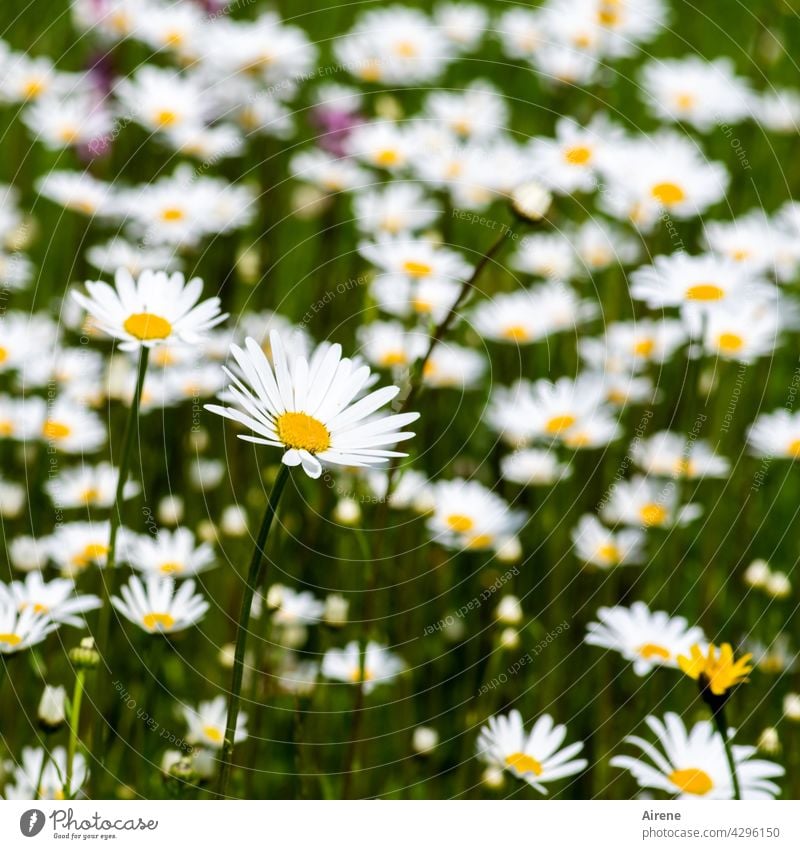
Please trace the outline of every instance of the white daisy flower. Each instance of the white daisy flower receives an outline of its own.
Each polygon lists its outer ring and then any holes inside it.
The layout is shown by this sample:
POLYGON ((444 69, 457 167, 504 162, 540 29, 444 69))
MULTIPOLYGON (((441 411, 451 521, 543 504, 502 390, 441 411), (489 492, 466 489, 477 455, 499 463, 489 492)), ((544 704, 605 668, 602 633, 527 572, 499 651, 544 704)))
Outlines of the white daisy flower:
POLYGON ((95 413, 66 398, 56 400, 49 408, 40 407, 39 412, 41 416, 39 428, 40 437, 56 450, 71 454, 92 453, 103 446, 107 439, 107 431, 100 417, 95 413))
MULTIPOLYGON (((118 469, 105 461, 95 466, 86 465, 61 471, 46 481, 44 487, 53 504, 62 509, 81 507, 89 507, 110 508, 113 504, 119 479, 118 469)), ((123 498, 129 499, 138 494, 140 487, 135 481, 128 480, 123 488, 123 498)))
MULTIPOLYGON (((46 547, 49 557, 59 568, 65 577, 75 577, 91 566, 105 567, 107 558, 110 527, 108 520, 101 522, 73 522, 60 524, 46 541, 46 547)), ((120 533, 124 535, 122 528, 120 533)))
MULTIPOLYGON (((661 790, 683 800, 694 799, 734 799, 734 789, 723 742, 711 721, 701 720, 688 731, 679 715, 667 712, 662 720, 650 715, 645 721, 661 745, 663 752, 639 736, 628 736, 625 741, 636 746, 649 761, 627 756, 615 756, 610 765, 629 770, 640 786, 644 788, 661 790)), ((755 759, 756 747, 732 744, 731 748, 741 792, 741 799, 771 799, 780 793, 780 787, 771 780, 784 775, 784 768, 770 761, 755 759)), ((733 738, 735 732, 731 729, 728 737, 733 738)))
POLYGON ((441 343, 434 348, 423 369, 423 384, 435 388, 454 388, 462 390, 476 390, 487 368, 486 360, 482 355, 472 349, 450 343, 441 343))
POLYGON ((87 296, 73 290, 73 297, 92 317, 104 332, 121 341, 120 349, 128 351, 137 350, 142 346, 149 348, 178 340, 186 344, 198 344, 201 340, 204 332, 225 320, 228 314, 219 314, 219 298, 214 297, 198 303, 204 285, 199 277, 186 282, 180 272, 169 273, 146 270, 135 280, 126 269, 120 268, 115 275, 115 287, 101 281, 86 281, 87 296))
POLYGON ((394 173, 405 169, 410 163, 415 147, 412 137, 407 130, 389 121, 377 121, 372 123, 362 124, 355 127, 348 136, 346 142, 346 149, 349 154, 364 163, 394 173))
POLYGON ((489 17, 487 10, 476 4, 465 2, 447 2, 436 5, 433 14, 434 21, 445 36, 454 46, 458 51, 471 51, 477 48, 487 28, 489 17))
POLYGON ((124 78, 116 85, 114 91, 124 112, 147 129, 154 131, 172 131, 184 126, 202 124, 207 116, 208 106, 208 95, 193 78, 178 74, 173 70, 143 64, 132 77, 124 78))
MULTIPOLYGON (((197 746, 204 746, 214 749, 220 749, 223 745, 225 737, 227 718, 227 704, 224 696, 220 695, 211 700, 200 702, 195 709, 188 705, 181 705, 180 709, 187 724, 188 730, 186 737, 187 742, 197 746)), ((239 712, 237 719, 233 743, 240 743, 247 739, 247 714, 239 712)))
MULTIPOLYGON (((385 647, 373 641, 369 641, 366 646, 363 682, 364 693, 371 693, 377 685, 390 682, 405 669, 405 663, 385 647)), ((330 679, 349 683, 357 683, 361 680, 360 649, 357 641, 351 641, 343 649, 331 648, 326 651, 322 659, 321 671, 324 676, 330 679)))
POLYGON ((771 132, 792 134, 797 132, 800 127, 800 93, 791 88, 780 88, 780 89, 762 92, 754 95, 753 100, 753 110, 755 119, 764 127, 771 132))
POLYGON ((114 237, 105 243, 91 247, 86 252, 86 257, 89 263, 102 272, 112 274, 120 268, 124 268, 134 277, 138 277, 145 269, 170 271, 180 270, 182 261, 171 247, 157 245, 143 246, 129 242, 120 237, 114 237))
POLYGON ((437 203, 427 198, 422 188, 413 183, 392 182, 379 189, 364 190, 355 195, 353 202, 355 222, 360 230, 375 237, 386 235, 394 236, 421 230, 432 225, 438 217, 441 211, 437 203))
POLYGON ((23 581, 15 581, 8 585, 0 584, 0 605, 10 600, 14 602, 21 613, 29 609, 39 616, 60 624, 66 624, 75 627, 85 627, 86 624, 81 615, 102 605, 100 598, 94 595, 78 595, 74 581, 68 578, 57 578, 46 582, 40 572, 30 572, 23 581))
POLYGON ((727 476, 730 470, 730 463, 726 459, 716 455, 708 443, 697 439, 689 441, 680 434, 668 431, 662 431, 642 440, 638 440, 632 445, 631 455, 637 466, 649 475, 677 478, 699 479, 704 478, 722 478, 727 476))
POLYGON ((620 228, 615 227, 597 216, 585 221, 577 230, 572 238, 573 247, 584 268, 585 273, 591 274, 609 267, 613 264, 626 265, 635 261, 640 255, 640 243, 620 228))
POLYGON ((279 334, 273 331, 270 338, 274 367, 253 339, 247 338, 244 349, 231 345, 231 352, 243 374, 244 382, 229 370, 224 370, 232 382, 228 390, 237 407, 206 406, 207 410, 237 422, 253 431, 255 435, 240 435, 243 440, 285 449, 282 462, 290 466, 302 465, 305 472, 312 478, 320 478, 323 463, 350 466, 367 466, 384 463, 390 458, 404 455, 387 447, 412 437, 413 433, 399 430, 419 418, 418 412, 377 417, 377 411, 398 395, 399 387, 387 387, 374 391, 354 402, 370 378, 369 366, 356 367, 352 359, 343 358, 340 344, 330 345, 322 356, 314 357, 310 368, 308 360, 300 356, 288 359, 279 334))
POLYGON ((615 322, 608 325, 603 339, 585 338, 579 340, 579 352, 592 368, 616 374, 627 374, 638 371, 652 363, 660 364, 669 360, 678 348, 686 343, 686 331, 682 322, 675 319, 641 319, 633 322, 615 322))
POLYGON ((306 625, 318 623, 325 612, 325 603, 319 600, 309 591, 295 591, 288 587, 275 585, 268 594, 268 600, 273 606, 272 620, 276 625, 283 626, 306 625), (277 587, 279 591, 277 593, 273 592, 277 587))
POLYGON ((705 645, 706 641, 702 629, 695 626, 690 627, 684 617, 671 617, 664 611, 651 612, 645 602, 637 601, 629 607, 600 608, 597 613, 599 622, 589 623, 585 643, 619 652, 624 658, 632 663, 634 672, 641 677, 657 666, 678 668, 677 658, 681 655, 688 655, 692 645, 705 645))
POLYGON ((370 177, 368 172, 348 158, 338 158, 323 150, 314 149, 301 151, 293 156, 289 163, 290 173, 296 178, 312 184, 327 193, 342 192, 355 190, 369 183, 370 177))
POLYGON ((519 711, 513 710, 506 715, 492 716, 481 729, 477 744, 477 756, 487 764, 509 772, 516 777, 526 782, 543 795, 547 795, 546 784, 575 774, 585 769, 588 763, 585 759, 574 758, 583 748, 583 742, 576 742, 561 748, 567 733, 566 725, 556 725, 549 714, 544 714, 537 719, 530 732, 526 732, 519 711))
POLYGON ((362 242, 358 246, 359 253, 377 267, 383 275, 390 276, 393 281, 418 282, 432 279, 452 281, 462 281, 468 278, 472 271, 471 265, 456 251, 438 246, 423 238, 399 237, 384 237, 374 243, 362 242))
POLYGON ((644 551, 645 535, 642 531, 631 529, 611 530, 602 525, 594 515, 583 515, 571 533, 576 556, 586 563, 605 569, 623 565, 637 564, 644 560, 644 551))
POLYGON ((569 239, 560 234, 539 233, 524 237, 512 258, 512 266, 519 271, 552 280, 563 281, 573 278, 578 271, 574 249, 569 239))
POLYGON ((542 18, 541 9, 518 6, 513 6, 502 11, 496 21, 494 27, 494 35, 500 40, 504 54, 509 58, 518 59, 531 59, 538 49, 545 43, 546 39, 542 18))
POLYGON ((424 107, 424 116, 438 122, 458 138, 472 141, 485 142, 502 132, 508 124, 509 119, 508 108, 502 95, 488 82, 481 80, 474 80, 462 90, 455 92, 438 90, 428 95, 424 107))
POLYGON ((0 393, 0 439, 5 438, 20 440, 26 440, 38 435, 41 431, 42 423, 46 413, 46 403, 44 399, 33 396, 22 398, 17 398, 0 393))
POLYGON ((687 524, 702 515, 702 506, 695 504, 679 505, 678 500, 679 494, 673 481, 664 483, 651 480, 642 476, 635 476, 631 479, 617 481, 609 490, 607 501, 602 512, 602 518, 610 524, 618 523, 632 527, 649 528, 687 524))
POLYGON ((747 438, 748 444, 752 452, 757 456, 771 458, 786 458, 795 460, 800 459, 800 412, 794 412, 784 409, 780 409, 773 412, 759 415, 748 429, 747 438))
POLYGON ((47 635, 59 627, 59 623, 52 620, 49 616, 37 614, 32 606, 26 606, 21 612, 16 601, 7 591, 0 598, 0 654, 12 654, 29 648, 43 641, 47 635))
POLYGON ((172 579, 150 574, 144 582, 136 576, 131 576, 127 584, 121 587, 120 594, 121 598, 114 596, 111 600, 112 606, 130 621, 149 633, 174 633, 192 626, 202 619, 210 606, 203 596, 195 593, 195 582, 191 579, 182 582, 176 591, 176 583, 172 579))
POLYGON ((23 113, 23 120, 35 136, 35 140, 43 142, 50 149, 59 150, 69 146, 86 145, 109 134, 113 128, 112 116, 98 103, 96 98, 83 94, 75 94, 65 98, 50 96, 41 97, 23 113))
POLYGON ((67 750, 62 746, 57 746, 47 753, 43 748, 23 747, 21 764, 13 769, 13 784, 7 784, 3 792, 4 797, 9 800, 65 800, 68 791, 73 798, 86 782, 88 775, 87 761, 80 752, 75 752, 72 763, 72 777, 70 789, 64 787, 67 771, 67 750))
POLYGON ((161 529, 153 536, 131 534, 127 535, 119 558, 129 563, 134 569, 149 575, 153 574, 181 578, 195 575, 212 567, 215 560, 213 548, 206 541, 197 545, 193 532, 187 528, 178 528, 174 530, 161 529))
POLYGON ((400 322, 392 321, 375 321, 359 328, 357 333, 362 355, 373 366, 379 368, 404 368, 409 366, 417 359, 424 354, 428 346, 428 341, 424 334, 408 332, 400 322))
POLYGON ((85 172, 52 171, 37 181, 36 186, 38 193, 65 208, 91 217, 107 215, 116 212, 116 199, 113 187, 93 177, 85 172))
POLYGON ((571 468, 567 465, 560 462, 554 451, 542 449, 521 449, 511 454, 506 456, 501 460, 500 467, 501 476, 506 480, 526 486, 539 486, 550 485, 571 476, 571 468))

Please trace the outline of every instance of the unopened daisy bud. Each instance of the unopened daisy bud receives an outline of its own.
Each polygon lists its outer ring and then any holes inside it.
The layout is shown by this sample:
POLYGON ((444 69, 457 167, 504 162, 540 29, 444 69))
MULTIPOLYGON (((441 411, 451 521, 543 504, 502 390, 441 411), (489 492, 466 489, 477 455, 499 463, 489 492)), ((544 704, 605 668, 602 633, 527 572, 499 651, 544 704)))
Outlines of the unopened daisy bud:
POLYGON ((206 429, 198 426, 190 431, 189 438, 189 447, 195 452, 202 452, 206 450, 209 444, 209 435, 206 429))
POLYGON ((340 499, 336 505, 333 512, 333 517, 340 525, 352 526, 356 525, 360 520, 362 515, 360 506, 356 500, 351 498, 346 497, 340 499))
POLYGON ((281 607, 283 600, 285 588, 283 584, 274 584, 269 588, 265 599, 267 607, 270 611, 278 610, 281 607))
POLYGON ((348 622, 349 602, 346 598, 339 594, 329 594, 325 600, 325 607, 323 617, 324 622, 329 626, 335 628, 343 627, 348 622))
POLYGON ((767 580, 765 588, 766 592, 774 598, 781 599, 788 597, 791 593, 791 584, 787 575, 782 572, 772 572, 767 580))
POLYGON ((502 598, 499 603, 496 610, 496 617, 499 622, 509 625, 517 625, 522 621, 523 615, 520 599, 513 595, 507 595, 502 598))
POLYGON ((450 642, 454 643, 458 642, 464 638, 466 631, 466 627, 461 617, 451 614, 444 618, 442 632, 445 638, 450 642))
POLYGON ((783 711, 786 718, 792 721, 799 722, 800 720, 800 693, 789 693, 784 697, 783 704, 783 711))
POLYGON ((183 783, 194 783, 197 777, 192 759, 188 757, 182 756, 179 760, 170 765, 168 772, 169 777, 183 783))
POLYGON ((519 647, 520 641, 519 634, 516 629, 510 627, 505 629, 501 632, 500 639, 500 644, 505 649, 515 649, 519 647))
POLYGON ((218 538, 217 527, 211 520, 206 519, 198 523, 196 531, 198 536, 202 542, 213 543, 217 542, 218 538))
POLYGON ((250 246, 240 252, 235 261, 235 267, 240 277, 244 283, 252 285, 258 280, 260 271, 261 259, 259 248, 255 246, 250 246))
POLYGON ((52 686, 46 685, 39 704, 37 717, 42 728, 47 731, 57 730, 66 720, 66 689, 62 686, 52 686))
POLYGON ((179 524, 182 520, 184 513, 184 503, 182 498, 177 495, 170 495, 162 498, 158 504, 157 513, 158 520, 161 524, 173 526, 179 524))
POLYGON ((758 739, 757 744, 758 748, 764 753, 774 755, 778 755, 781 750, 781 745, 779 735, 777 729, 771 726, 764 729, 758 739))
POLYGON ((482 775, 482 782, 492 789, 499 789, 505 784, 505 777, 503 771, 497 767, 489 766, 484 771, 482 775))
POLYGON ((501 543, 496 552, 496 556, 499 561, 506 563, 511 563, 519 561, 522 556, 522 546, 518 537, 514 536, 508 538, 501 543))
POLYGON ((399 100, 391 94, 382 94, 375 99, 375 112, 378 117, 388 121, 395 121, 400 120, 403 116, 403 109, 399 100))
POLYGON ((296 187, 292 193, 290 203, 292 214, 297 218, 304 221, 317 220, 331 205, 331 196, 314 186, 304 184, 296 187))
POLYGON ((515 214, 524 220, 531 222, 540 222, 552 204, 552 195, 543 185, 536 181, 532 180, 522 184, 512 191, 510 198, 512 208, 515 214))
POLYGON ((165 775, 169 775, 172 768, 174 766, 181 761, 183 757, 183 753, 178 750, 168 750, 164 752, 161 761, 161 770, 165 775))
POLYGON ((221 647, 218 656, 218 660, 221 666, 225 669, 230 669, 233 667, 235 655, 235 644, 231 643, 227 643, 221 647))
POLYGON ((221 460, 211 459, 199 458, 190 466, 190 479, 195 489, 202 490, 211 490, 218 486, 222 480, 225 471, 225 467, 221 460))
POLYGON ((763 588, 766 584, 771 573, 768 563, 762 559, 756 559, 745 569, 744 579, 747 584, 754 588, 763 588))
POLYGON ((247 521, 247 514, 244 508, 239 505, 234 504, 227 507, 223 510, 220 521, 220 528, 224 534, 234 537, 240 537, 246 535, 248 526, 247 521))
POLYGON ((305 625, 296 623, 281 627, 277 632, 275 636, 276 643, 281 646, 290 649, 298 649, 306 642, 308 635, 308 630, 305 625))
POLYGON ((439 734, 435 729, 425 726, 420 726, 414 729, 412 740, 412 748, 418 755, 427 756, 437 747, 439 740, 439 734))
POLYGON ((69 657, 72 664, 76 670, 89 670, 93 669, 99 664, 100 656, 95 647, 95 643, 93 637, 86 637, 81 640, 80 645, 69 651, 69 657))

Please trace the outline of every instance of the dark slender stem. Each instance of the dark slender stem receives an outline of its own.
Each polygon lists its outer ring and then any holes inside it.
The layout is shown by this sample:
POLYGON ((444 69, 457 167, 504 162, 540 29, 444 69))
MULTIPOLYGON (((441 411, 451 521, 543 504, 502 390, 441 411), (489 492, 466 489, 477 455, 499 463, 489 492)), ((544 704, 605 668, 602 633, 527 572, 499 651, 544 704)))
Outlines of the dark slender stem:
POLYGON ((729 769, 731 775, 734 793, 734 799, 738 801, 741 800, 741 793, 739 781, 732 749, 728 735, 728 729, 723 706, 720 706, 715 709, 712 709, 712 713, 716 727, 722 739, 729 769))
POLYGON ((121 522, 121 513, 124 500, 124 489, 127 478, 134 433, 138 419, 143 388, 150 349, 143 345, 140 350, 136 385, 123 435, 118 473, 118 479, 114 501, 111 511, 109 545, 105 570, 102 581, 103 599, 97 636, 97 642, 102 652, 106 650, 110 629, 111 604, 110 599, 113 591, 114 577, 114 570, 116 566, 116 544, 118 532, 121 522))
POLYGON ((249 621, 254 593, 263 578, 264 556, 264 549, 276 512, 279 501, 289 476, 289 467, 282 463, 270 494, 253 553, 242 598, 237 630, 236 643, 228 705, 228 711, 225 737, 222 748, 218 790, 220 798, 225 798, 230 774, 236 726, 239 713, 246 646, 249 629, 249 621))

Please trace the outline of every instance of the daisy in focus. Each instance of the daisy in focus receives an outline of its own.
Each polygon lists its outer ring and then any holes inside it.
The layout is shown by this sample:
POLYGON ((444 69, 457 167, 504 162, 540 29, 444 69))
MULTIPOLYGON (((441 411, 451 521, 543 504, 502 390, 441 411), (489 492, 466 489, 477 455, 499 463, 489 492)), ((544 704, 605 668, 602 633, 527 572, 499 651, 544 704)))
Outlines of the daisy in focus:
POLYGON ((168 634, 184 630, 200 621, 208 610, 210 604, 200 595, 195 593, 195 582, 191 579, 182 582, 176 591, 173 579, 150 574, 144 582, 135 576, 131 576, 127 585, 123 585, 120 591, 121 598, 114 596, 111 600, 112 605, 127 619, 148 633, 168 634))
POLYGON ((244 349, 232 344, 231 353, 241 371, 242 379, 225 367, 225 372, 232 382, 228 391, 233 406, 206 405, 206 409, 240 424, 253 431, 253 435, 239 435, 242 440, 284 449, 282 460, 287 466, 301 465, 310 478, 320 478, 323 463, 347 466, 368 466, 386 463, 390 458, 406 456, 390 447, 415 435, 401 429, 420 417, 417 412, 378 416, 378 411, 396 397, 400 389, 391 385, 357 398, 372 377, 368 366, 359 366, 351 359, 343 358, 340 344, 331 345, 310 361, 301 356, 289 357, 277 332, 270 334, 272 363, 252 338, 247 338, 244 349))

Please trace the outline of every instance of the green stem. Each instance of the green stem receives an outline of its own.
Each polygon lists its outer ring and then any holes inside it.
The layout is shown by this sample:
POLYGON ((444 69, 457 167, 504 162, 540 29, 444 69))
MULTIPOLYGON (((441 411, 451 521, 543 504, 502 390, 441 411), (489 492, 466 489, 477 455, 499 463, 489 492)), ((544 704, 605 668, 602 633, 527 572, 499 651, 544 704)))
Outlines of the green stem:
POLYGON ((109 576, 102 579, 103 601, 98 629, 99 646, 101 650, 106 649, 110 630, 111 598, 114 580, 114 570, 116 566, 116 544, 118 532, 121 522, 121 514, 124 497, 124 489, 127 478, 135 428, 138 418, 149 354, 149 348, 142 346, 140 350, 136 385, 124 431, 119 464, 119 474, 114 501, 110 516, 110 530, 109 545, 105 573, 109 576))
POLYGON ((739 781, 728 733, 727 723, 724 714, 724 708, 721 706, 712 711, 716 727, 722 739, 729 769, 731 775, 734 793, 734 800, 741 801, 741 793, 739 781))
POLYGON ((81 705, 85 681, 85 670, 80 669, 76 674, 75 686, 70 711, 68 752, 66 765, 65 794, 67 799, 72 799, 72 784, 74 760, 77 748, 81 705))
POLYGON ((218 791, 221 798, 225 798, 230 774, 235 732, 240 706, 244 661, 253 596, 263 577, 264 549, 276 512, 279 501, 289 476, 289 467, 281 463, 280 470, 271 491, 253 553, 242 598, 237 630, 236 643, 228 705, 228 711, 225 737, 222 748, 218 791))

